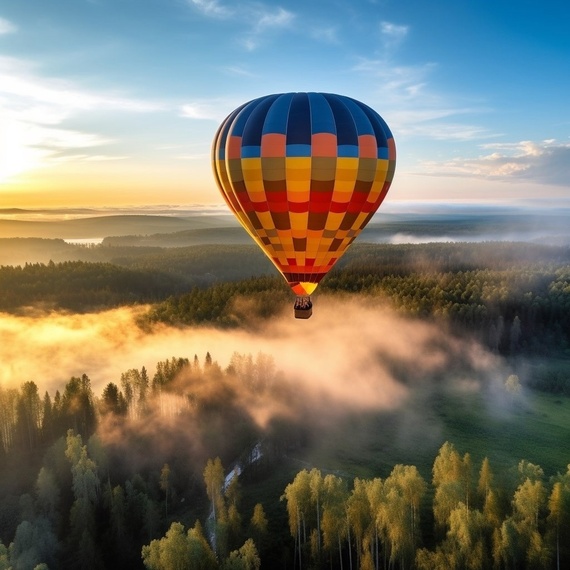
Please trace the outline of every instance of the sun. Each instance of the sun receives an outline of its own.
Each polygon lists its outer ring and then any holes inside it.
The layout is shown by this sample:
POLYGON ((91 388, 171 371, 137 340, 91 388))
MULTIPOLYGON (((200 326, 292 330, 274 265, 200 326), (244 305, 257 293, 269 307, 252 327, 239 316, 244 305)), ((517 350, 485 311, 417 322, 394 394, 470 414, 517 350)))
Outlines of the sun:
POLYGON ((40 167, 46 154, 46 151, 32 144, 34 133, 34 125, 25 123, 12 118, 0 115, 0 122, 3 122, 0 132, 0 184, 4 183, 15 176, 40 167))

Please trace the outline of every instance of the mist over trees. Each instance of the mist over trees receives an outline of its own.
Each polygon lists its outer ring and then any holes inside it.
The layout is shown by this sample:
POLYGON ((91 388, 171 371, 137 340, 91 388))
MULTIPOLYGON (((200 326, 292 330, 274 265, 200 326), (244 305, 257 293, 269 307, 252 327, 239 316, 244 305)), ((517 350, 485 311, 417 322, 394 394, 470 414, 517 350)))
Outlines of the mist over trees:
MULTIPOLYGON (((478 446, 458 446, 431 433, 417 397, 408 408, 369 412, 335 409, 323 391, 319 401, 277 368, 271 355, 234 353, 225 369, 209 354, 169 358, 156 363, 156 369, 130 368, 105 382, 99 394, 86 373, 63 380, 59 391, 41 391, 41 379, 22 378, 18 388, 0 386, 0 569, 108 568, 317 569, 556 569, 570 566, 570 547, 564 539, 570 532, 570 470, 558 467, 563 450, 557 435, 566 433, 562 419, 547 432, 531 426, 565 414, 569 389, 567 359, 570 348, 570 253, 568 248, 498 243, 491 244, 357 245, 319 287, 319 294, 340 298, 358 296, 362 303, 387 303, 403 314, 444 326, 458 337, 475 339, 494 354, 505 356, 513 367, 497 387, 480 385, 480 393, 500 402, 499 414, 521 416, 530 427, 513 437, 508 453, 489 455, 481 450, 500 424, 491 414, 475 422, 447 390, 447 377, 442 372, 432 386, 420 386, 432 413, 483 442, 478 446), (556 447, 556 458, 538 465, 523 458, 536 440, 556 447), (391 445, 400 437, 415 441, 416 458, 408 463, 395 459, 391 445), (530 407, 529 386, 555 394, 546 412, 530 407), (343 438, 338 467, 319 460, 318 446, 332 445, 343 438), (529 356, 539 362, 526 377, 515 374, 529 356), (376 456, 357 454, 376 439, 376 456)), ((128 247, 86 248, 90 260, 0 267, 0 310, 26 312, 26 307, 79 310, 155 302, 139 324, 143 329, 161 323, 178 326, 209 324, 229 329, 253 327, 283 311, 292 301, 281 278, 266 275, 262 261, 252 278, 243 260, 253 251, 245 245, 242 258, 226 246, 207 248, 149 248, 133 257, 128 247)), ((381 356, 403 385, 413 386, 417 379, 397 357, 381 356)), ((472 394, 466 406, 476 408, 481 401, 472 394)))
MULTIPOLYGON (((383 299, 404 314, 446 323, 456 328, 458 333, 471 335, 494 352, 505 355, 549 356, 568 353, 570 347, 570 248, 516 243, 433 243, 422 245, 355 245, 324 280, 319 289, 319 295, 357 295, 376 300, 383 299)), ((158 253, 137 254, 117 253, 112 263, 87 263, 83 261, 0 267, 0 310, 21 311, 30 306, 81 311, 141 303, 155 303, 141 323, 144 327, 159 322, 176 325, 212 324, 223 327, 249 327, 259 319, 268 319, 285 310, 291 301, 291 295, 282 279, 274 275, 262 276, 271 268, 248 259, 254 253, 246 246, 211 246, 205 247, 163 249, 158 253)))
MULTIPOLYGON (((319 430, 310 420, 277 415, 265 427, 255 423, 243 403, 247 399, 289 401, 305 417, 310 407, 301 391, 296 393, 268 355, 235 354, 225 370, 208 354, 201 358, 171 358, 157 363, 154 374, 142 369, 129 369, 95 395, 88 375, 70 378, 61 392, 41 395, 34 381, 24 382, 19 389, 0 388, 0 489, 4 498, 0 518, 0 560, 5 568, 137 568, 339 568, 370 569, 555 568, 570 563, 570 551, 562 538, 570 531, 570 471, 546 475, 542 468, 523 459, 499 473, 487 456, 475 462, 468 451, 460 453, 450 441, 442 444, 429 471, 410 464, 394 464, 384 477, 369 478, 311 467, 296 469, 289 456, 299 454, 319 430), (259 492, 271 480, 271 492, 259 492)), ((505 378, 505 392, 516 400, 521 394, 515 378, 505 378)))

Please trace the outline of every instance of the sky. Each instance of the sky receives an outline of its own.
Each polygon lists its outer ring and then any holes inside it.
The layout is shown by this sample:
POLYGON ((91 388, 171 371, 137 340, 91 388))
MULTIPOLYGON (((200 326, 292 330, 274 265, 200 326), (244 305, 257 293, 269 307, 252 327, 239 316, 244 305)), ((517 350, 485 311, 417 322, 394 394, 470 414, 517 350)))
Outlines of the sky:
POLYGON ((295 91, 333 92, 354 97, 380 112, 395 136, 398 155, 395 178, 387 199, 472 202, 537 200, 555 206, 570 196, 570 3, 562 1, 491 0, 341 0, 19 0, 0 3, 0 208, 221 204, 211 169, 209 148, 219 123, 238 105, 265 94, 295 91))

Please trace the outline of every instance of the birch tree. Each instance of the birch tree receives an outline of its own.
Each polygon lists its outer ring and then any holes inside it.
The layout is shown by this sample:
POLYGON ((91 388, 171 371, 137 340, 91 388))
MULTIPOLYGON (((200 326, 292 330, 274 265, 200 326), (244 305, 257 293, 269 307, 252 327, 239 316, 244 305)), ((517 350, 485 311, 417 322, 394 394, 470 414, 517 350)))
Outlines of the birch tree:
POLYGON ((570 501, 570 496, 569 489, 565 488, 561 481, 556 481, 553 486, 548 502, 549 515, 548 516, 548 524, 550 532, 553 537, 555 547, 556 569, 560 570, 560 537, 561 529, 568 524, 569 515, 568 508, 570 501))
POLYGON ((469 507, 472 468, 470 456, 466 453, 462 459, 452 443, 445 442, 434 461, 432 482, 435 488, 435 496, 433 506, 434 518, 438 527, 444 528, 452 511, 462 502, 469 507))
POLYGON ((343 569, 342 550, 342 544, 346 538, 347 534, 347 527, 346 504, 348 493, 345 482, 339 477, 328 473, 324 478, 323 483, 323 508, 321 524, 323 549, 329 553, 331 557, 334 550, 338 550, 340 568, 343 569))

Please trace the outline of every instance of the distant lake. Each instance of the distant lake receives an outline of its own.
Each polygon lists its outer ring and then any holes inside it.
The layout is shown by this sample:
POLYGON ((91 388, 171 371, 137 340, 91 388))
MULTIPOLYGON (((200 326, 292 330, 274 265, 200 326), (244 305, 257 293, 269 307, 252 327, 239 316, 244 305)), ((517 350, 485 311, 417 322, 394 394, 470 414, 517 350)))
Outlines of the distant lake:
POLYGON ((64 239, 64 243, 75 245, 99 245, 103 242, 104 238, 103 237, 99 238, 78 238, 64 239))

